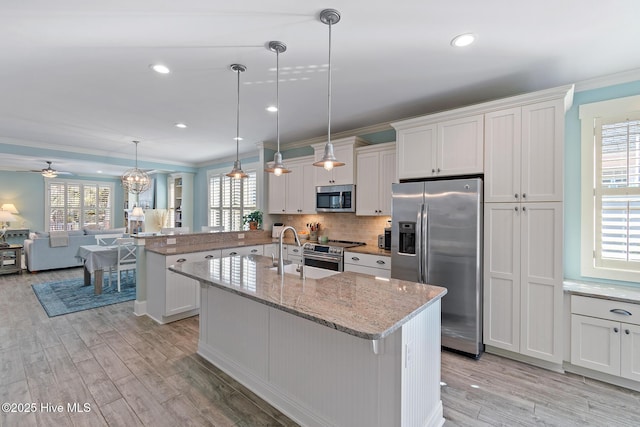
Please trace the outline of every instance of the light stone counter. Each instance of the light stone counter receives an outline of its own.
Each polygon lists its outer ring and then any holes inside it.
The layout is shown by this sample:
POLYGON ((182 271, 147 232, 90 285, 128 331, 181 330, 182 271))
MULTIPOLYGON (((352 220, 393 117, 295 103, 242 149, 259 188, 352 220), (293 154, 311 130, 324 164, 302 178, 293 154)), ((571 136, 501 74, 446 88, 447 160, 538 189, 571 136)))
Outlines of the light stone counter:
POLYGON ((300 279, 299 274, 285 274, 281 276, 271 269, 271 258, 251 255, 220 258, 174 266, 169 269, 209 285, 214 286, 334 329, 365 339, 377 340, 388 336, 435 301, 443 297, 448 292, 445 288, 394 279, 388 280, 377 279, 372 276, 349 272, 341 273, 322 279, 300 279))
POLYGON ((391 251, 379 248, 377 246, 367 245, 353 247, 345 249, 345 251, 366 254, 391 257, 391 251))
POLYGON ((565 292, 572 294, 618 301, 623 302, 636 303, 640 303, 640 287, 623 286, 619 285, 599 283, 575 281, 571 280, 565 280, 563 283, 563 288, 565 292))

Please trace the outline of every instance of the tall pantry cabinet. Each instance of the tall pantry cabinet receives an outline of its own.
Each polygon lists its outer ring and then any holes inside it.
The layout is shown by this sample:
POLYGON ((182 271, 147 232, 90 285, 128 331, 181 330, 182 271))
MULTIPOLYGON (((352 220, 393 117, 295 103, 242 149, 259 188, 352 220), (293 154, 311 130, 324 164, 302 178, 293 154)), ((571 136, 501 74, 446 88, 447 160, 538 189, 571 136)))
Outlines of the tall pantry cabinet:
POLYGON ((562 326, 563 276, 562 244, 563 238, 563 174, 564 116, 572 101, 573 89, 565 87, 531 94, 531 98, 519 97, 519 104, 508 105, 485 114, 484 249, 484 342, 488 351, 505 350, 555 364, 561 364, 563 356, 562 326))

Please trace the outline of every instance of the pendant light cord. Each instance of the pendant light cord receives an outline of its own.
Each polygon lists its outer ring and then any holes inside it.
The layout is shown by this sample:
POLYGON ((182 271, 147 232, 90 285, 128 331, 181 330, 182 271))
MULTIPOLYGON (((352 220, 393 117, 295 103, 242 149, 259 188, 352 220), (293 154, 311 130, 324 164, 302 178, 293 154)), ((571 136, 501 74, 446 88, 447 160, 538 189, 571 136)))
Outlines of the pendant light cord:
POLYGON ((240 76, 241 70, 239 67, 237 70, 237 116, 236 139, 236 161, 239 160, 239 129, 240 107, 240 76))
POLYGON ((277 111, 276 118, 277 144, 277 152, 280 152, 280 144, 279 121, 279 56, 280 50, 278 47, 276 50, 276 59, 277 57, 276 64, 277 64, 276 69, 276 107, 277 111))
POLYGON ((331 67, 331 63, 332 29, 332 20, 329 20, 329 44, 328 67, 328 143, 331 143, 331 92, 332 84, 331 67))

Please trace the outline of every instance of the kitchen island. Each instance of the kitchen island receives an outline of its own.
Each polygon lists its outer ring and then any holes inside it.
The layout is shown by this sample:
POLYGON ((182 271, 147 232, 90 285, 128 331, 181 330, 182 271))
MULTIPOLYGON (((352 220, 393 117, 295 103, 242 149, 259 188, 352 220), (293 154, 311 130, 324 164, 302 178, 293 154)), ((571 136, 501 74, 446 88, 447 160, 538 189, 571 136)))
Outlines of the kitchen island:
POLYGON ((445 288, 392 279, 384 280, 357 273, 341 273, 321 279, 301 279, 299 274, 276 275, 268 257, 248 255, 218 258, 170 267, 174 272, 199 281, 201 285, 200 327, 198 353, 300 424, 308 426, 440 426, 444 422, 440 397, 440 299, 447 293, 445 288))

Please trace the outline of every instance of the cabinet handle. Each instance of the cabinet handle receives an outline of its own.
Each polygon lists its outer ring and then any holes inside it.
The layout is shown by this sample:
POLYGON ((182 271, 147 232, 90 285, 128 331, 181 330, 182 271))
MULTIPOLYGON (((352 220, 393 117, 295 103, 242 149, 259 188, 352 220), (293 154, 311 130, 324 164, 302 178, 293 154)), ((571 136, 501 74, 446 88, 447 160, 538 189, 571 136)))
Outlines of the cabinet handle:
POLYGON ((437 172, 440 173, 440 168, 437 168, 437 172))
POLYGON ((182 263, 188 261, 184 258, 180 258, 175 262, 180 263, 182 263))
POLYGON ((515 193, 514 196, 517 201, 518 198, 518 193, 515 193))
POLYGON ((355 256, 351 258, 353 261, 359 261, 360 260, 359 257, 355 257, 355 256))
POLYGON ((379 260, 375 261, 379 264, 384 265, 385 263, 385 261, 381 260, 379 260))
POLYGON ((298 253, 299 251, 299 249, 294 249, 292 250, 294 253, 298 253))
POLYGON ((630 330, 629 329, 625 329, 625 334, 629 335, 630 334, 630 330))
POLYGON ((432 173, 435 173, 435 169, 432 169, 432 173))
POLYGON ((210 259, 214 258, 214 255, 208 254, 210 255, 206 255, 205 258, 206 259, 210 259))
POLYGON ((516 207, 518 206, 514 207, 514 209, 517 213, 518 211, 518 207, 516 207))
POLYGON ((522 198, 525 199, 526 197, 526 193, 522 193, 522 198))
POLYGON ((631 316, 632 314, 632 313, 626 310, 622 309, 611 309, 610 312, 612 313, 619 314, 627 316, 631 316))
POLYGON ((613 328, 615 329, 613 329, 615 333, 618 333, 619 331, 620 330, 616 327, 613 328))
POLYGON ((256 249, 253 249, 252 248, 251 253, 255 253, 259 250, 256 249))
POLYGON ((238 254, 238 253, 234 251, 229 253, 230 256, 234 256, 238 254))
POLYGON ((523 213, 525 210, 526 212, 526 208, 524 205, 522 208, 523 213))

